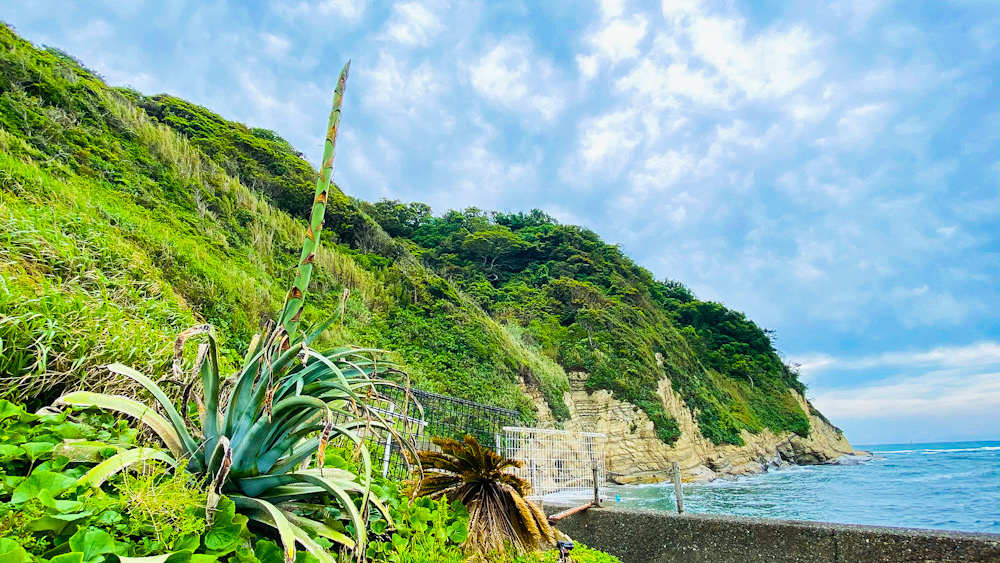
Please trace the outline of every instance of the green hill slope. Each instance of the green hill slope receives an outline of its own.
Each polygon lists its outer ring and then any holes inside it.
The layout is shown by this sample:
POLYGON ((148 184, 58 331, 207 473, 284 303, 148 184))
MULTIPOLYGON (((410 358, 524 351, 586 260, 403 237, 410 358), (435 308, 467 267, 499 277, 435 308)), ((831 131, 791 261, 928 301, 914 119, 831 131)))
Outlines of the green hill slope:
MULTIPOLYGON (((228 362, 234 363, 262 321, 275 315, 294 267, 316 171, 275 132, 246 127, 175 97, 112 88, 65 53, 36 48, 0 26, 0 349, 0 386, 19 399, 45 403, 67 386, 118 387, 100 366, 111 361, 124 361, 156 377, 168 374, 174 334, 202 320, 218 326, 228 362)), ((606 390, 646 411, 664 442, 676 440, 680 431, 654 391, 658 380, 666 376, 696 414, 703 433, 715 443, 741 443, 740 431, 787 430, 806 436, 810 424, 788 389, 804 390, 795 373, 779 359, 769 335, 739 313, 716 303, 698 301, 681 283, 660 281, 586 228, 559 224, 541 212, 502 214, 471 209, 434 216, 425 204, 357 201, 336 190, 329 207, 306 319, 318 320, 340 307, 344 290, 350 290, 344 322, 327 332, 326 339, 392 349, 419 388, 517 409, 530 423, 536 411, 521 385, 539 388, 557 418, 569 416, 561 394, 568 389, 566 370, 587 370, 589 388, 606 390)))

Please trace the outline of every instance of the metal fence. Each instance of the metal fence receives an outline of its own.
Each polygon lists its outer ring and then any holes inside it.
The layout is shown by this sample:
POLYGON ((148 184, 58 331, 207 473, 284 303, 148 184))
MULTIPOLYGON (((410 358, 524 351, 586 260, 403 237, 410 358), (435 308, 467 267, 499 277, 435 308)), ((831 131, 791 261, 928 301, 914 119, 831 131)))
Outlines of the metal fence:
POLYGON ((370 407, 384 417, 393 427, 395 434, 380 428, 369 428, 364 433, 365 442, 371 454, 375 470, 384 476, 396 480, 405 479, 409 473, 409 467, 399 442, 400 438, 417 450, 437 449, 430 440, 434 437, 445 437, 460 440, 466 435, 472 435, 482 444, 503 451, 499 444, 505 427, 520 422, 520 415, 515 411, 410 388, 408 401, 404 390, 393 388, 383 388, 370 407), (414 402, 420 403, 424 417, 420 419, 420 410, 414 406, 414 402))
POLYGON ((522 460, 523 466, 512 471, 517 475, 529 481, 534 492, 528 497, 537 500, 554 493, 563 493, 573 496, 592 498, 594 487, 594 469, 597 468, 597 483, 600 497, 604 498, 606 476, 605 453, 606 435, 601 433, 579 432, 559 430, 508 426, 503 428, 506 457, 522 460))
MULTIPOLYGON (((491 447, 497 444, 497 435, 503 435, 503 427, 515 425, 521 422, 520 414, 516 411, 415 389, 410 389, 410 396, 423 407, 423 416, 426 426, 415 442, 416 449, 435 449, 431 441, 431 437, 443 437, 462 440, 466 434, 475 437, 481 444, 491 447)), ((401 389, 390 388, 383 392, 391 401, 401 405, 405 394, 401 389)), ((416 416, 416 409, 410 408, 410 416, 416 416)))

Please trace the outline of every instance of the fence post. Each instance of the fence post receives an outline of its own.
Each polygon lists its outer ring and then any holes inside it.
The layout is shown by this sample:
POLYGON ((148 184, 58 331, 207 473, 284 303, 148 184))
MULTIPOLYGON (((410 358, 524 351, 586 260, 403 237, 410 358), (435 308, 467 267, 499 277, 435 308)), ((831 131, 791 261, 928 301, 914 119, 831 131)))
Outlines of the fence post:
POLYGON ((599 468, 595 462, 592 469, 593 475, 593 483, 594 497, 593 504, 596 508, 601 506, 601 501, 599 493, 600 489, 599 468))
MULTIPOLYGON (((533 456, 529 462, 530 471, 529 476, 529 480, 532 490, 536 492, 539 490, 536 479, 536 462, 533 456)), ((534 453, 531 454, 534 455, 534 453)))
MULTIPOLYGON (((390 465, 391 451, 392 432, 387 429, 386 432, 386 440, 384 446, 382 476, 387 479, 390 465)), ((393 425, 394 419, 395 404, 391 402, 389 404, 389 423, 393 425)))
POLYGON ((683 513, 683 494, 681 482, 681 474, 679 462, 673 460, 672 464, 673 482, 675 491, 676 503, 678 513, 683 513))

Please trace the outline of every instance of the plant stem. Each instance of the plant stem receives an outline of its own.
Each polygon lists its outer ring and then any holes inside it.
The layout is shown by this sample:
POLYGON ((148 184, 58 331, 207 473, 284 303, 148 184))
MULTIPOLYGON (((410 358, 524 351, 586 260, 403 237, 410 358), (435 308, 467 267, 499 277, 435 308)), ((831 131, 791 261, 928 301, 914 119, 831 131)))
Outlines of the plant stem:
POLYGON ((329 118, 322 162, 316 186, 316 192, 309 223, 306 230, 299 262, 292 285, 287 295, 280 316, 280 322, 286 333, 289 343, 295 343, 306 294, 312 271, 316 252, 319 248, 320 238, 325 212, 335 151, 336 138, 340 122, 342 100, 350 65, 349 60, 340 73, 334 95, 332 108, 329 118))

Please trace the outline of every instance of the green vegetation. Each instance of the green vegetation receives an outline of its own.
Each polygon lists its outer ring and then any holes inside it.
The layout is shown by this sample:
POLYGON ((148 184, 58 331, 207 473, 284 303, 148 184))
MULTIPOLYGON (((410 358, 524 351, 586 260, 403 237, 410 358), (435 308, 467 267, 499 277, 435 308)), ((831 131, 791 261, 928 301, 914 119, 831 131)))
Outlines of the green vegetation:
POLYGON ((681 434, 676 422, 666 412, 656 391, 663 375, 696 413, 703 434, 717 443, 742 444, 740 431, 787 430, 806 435, 809 431, 808 419, 787 389, 805 392, 795 373, 779 359, 770 334, 742 315, 717 303, 700 301, 679 282, 659 281, 624 255, 620 248, 606 244, 593 232, 579 227, 562 225, 542 212, 508 214, 469 209, 434 217, 426 205, 384 200, 361 207, 391 234, 410 246, 412 253, 448 279, 476 305, 507 328, 521 349, 540 361, 525 362, 527 379, 540 388, 557 418, 569 415, 559 397, 566 386, 564 370, 587 371, 589 390, 606 389, 646 411, 664 442, 673 442, 681 434))
MULTIPOLYGON (((169 96, 147 97, 135 91, 110 88, 72 57, 53 49, 38 49, 0 26, 0 299, 0 383, 10 397, 37 409, 71 388, 121 393, 136 386, 101 367, 117 360, 157 380, 171 374, 171 339, 184 328, 203 322, 217 327, 221 371, 237 370, 263 320, 281 308, 288 278, 300 264, 305 214, 313 209, 317 173, 277 134, 229 122, 208 110, 169 96)), ((520 384, 537 389, 558 421, 570 416, 562 394, 569 389, 566 371, 586 370, 590 389, 607 389, 647 412, 662 439, 671 443, 680 433, 655 391, 663 375, 696 413, 703 433, 717 443, 741 443, 740 432, 768 429, 808 433, 808 418, 787 390, 803 387, 774 351, 772 336, 736 311, 697 299, 680 283, 659 281, 588 229, 559 224, 541 212, 498 214, 472 209, 436 215, 421 203, 353 201, 332 184, 326 194, 324 245, 314 253, 309 300, 301 316, 324 319, 344 308, 346 314, 315 343, 321 349, 339 341, 393 350, 393 358, 420 388, 519 410, 527 424, 535 421, 535 408, 520 384)))

